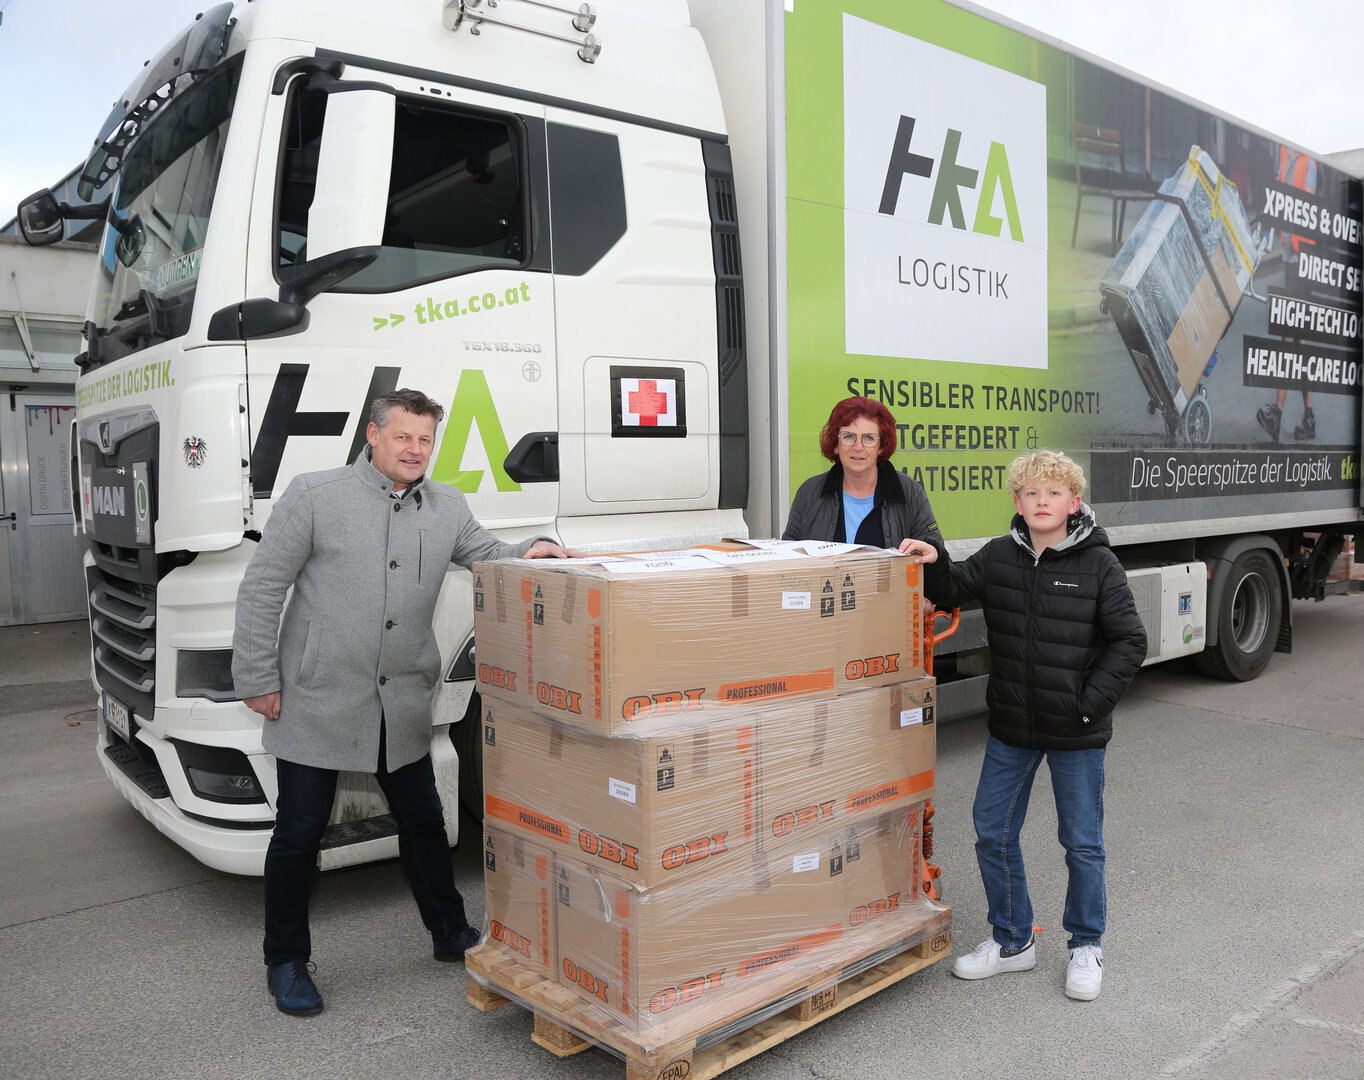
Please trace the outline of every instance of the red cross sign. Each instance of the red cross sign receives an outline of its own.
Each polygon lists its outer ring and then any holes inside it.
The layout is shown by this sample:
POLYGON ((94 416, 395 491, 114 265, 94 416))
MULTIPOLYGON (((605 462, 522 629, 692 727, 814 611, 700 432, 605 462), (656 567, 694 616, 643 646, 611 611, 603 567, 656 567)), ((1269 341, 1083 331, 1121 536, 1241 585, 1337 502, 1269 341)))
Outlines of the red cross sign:
POLYGON ((677 426, 677 398, 676 381, 672 379, 621 378, 622 423, 627 426, 677 426))

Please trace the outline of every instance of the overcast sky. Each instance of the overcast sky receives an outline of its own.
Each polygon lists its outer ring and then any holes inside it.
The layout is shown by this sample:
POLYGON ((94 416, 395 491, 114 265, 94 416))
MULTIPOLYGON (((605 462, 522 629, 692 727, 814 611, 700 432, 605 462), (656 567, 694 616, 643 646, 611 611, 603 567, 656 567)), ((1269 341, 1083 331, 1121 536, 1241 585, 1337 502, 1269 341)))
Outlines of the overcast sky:
MULTIPOLYGON (((1145 76, 1269 132, 1321 154, 1364 147, 1364 3, 1359 0, 1146 0, 1125 6, 1090 0, 987 0, 986 7, 1145 76)), ((20 197, 56 182, 83 160, 112 103, 151 56, 207 5, 201 0, 0 0, 0 224, 9 220, 20 197)))

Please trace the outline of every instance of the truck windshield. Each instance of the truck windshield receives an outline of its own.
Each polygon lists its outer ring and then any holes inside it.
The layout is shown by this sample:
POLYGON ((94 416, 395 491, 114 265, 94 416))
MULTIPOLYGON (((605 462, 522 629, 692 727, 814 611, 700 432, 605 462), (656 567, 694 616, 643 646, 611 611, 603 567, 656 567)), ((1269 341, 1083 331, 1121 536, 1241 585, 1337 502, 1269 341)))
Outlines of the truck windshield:
POLYGON ((122 166, 102 246, 99 270, 101 290, 94 315, 95 339, 91 341, 91 360, 101 364, 185 333, 192 312, 203 249, 241 69, 239 57, 203 77, 199 84, 174 98, 134 144, 122 166))

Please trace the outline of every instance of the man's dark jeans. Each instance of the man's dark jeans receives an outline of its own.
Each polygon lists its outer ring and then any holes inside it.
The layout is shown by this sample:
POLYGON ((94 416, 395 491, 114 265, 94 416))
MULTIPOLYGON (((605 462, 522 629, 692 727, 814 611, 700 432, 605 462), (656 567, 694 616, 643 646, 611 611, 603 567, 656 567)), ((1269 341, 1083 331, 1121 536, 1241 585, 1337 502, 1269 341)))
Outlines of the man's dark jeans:
MULTIPOLYGON (((337 781, 337 771, 277 760, 279 794, 275 827, 265 860, 264 879, 265 924, 264 957, 267 964, 310 958, 311 948, 308 908, 317 873, 316 864, 320 842, 332 810, 337 781)), ((425 925, 436 943, 445 943, 467 925, 464 903, 454 883, 449 845, 430 755, 389 773, 381 751, 376 779, 387 800, 398 827, 400 861, 425 925)))

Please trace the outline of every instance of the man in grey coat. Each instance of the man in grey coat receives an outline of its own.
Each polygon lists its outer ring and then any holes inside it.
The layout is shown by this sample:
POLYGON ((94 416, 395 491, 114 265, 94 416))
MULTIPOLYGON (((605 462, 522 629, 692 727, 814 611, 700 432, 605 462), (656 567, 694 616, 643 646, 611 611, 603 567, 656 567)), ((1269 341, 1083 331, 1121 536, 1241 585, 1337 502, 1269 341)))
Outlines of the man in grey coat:
POLYGON ((373 773, 397 823, 400 859, 438 960, 460 960, 479 935, 469 924, 453 876, 443 813, 430 755, 433 693, 441 673, 432 620, 442 581, 450 565, 508 557, 569 557, 579 554, 544 538, 513 545, 498 541, 477 523, 458 489, 424 478, 444 408, 418 390, 398 390, 373 402, 365 449, 351 466, 297 476, 278 500, 238 591, 233 649, 234 686, 248 707, 264 716, 263 747, 277 758, 278 792, 276 821, 264 869, 265 955, 270 989, 281 1012, 305 1016, 322 1010, 322 1000, 309 973, 311 945, 308 911, 321 839, 331 813, 339 770, 373 773))

